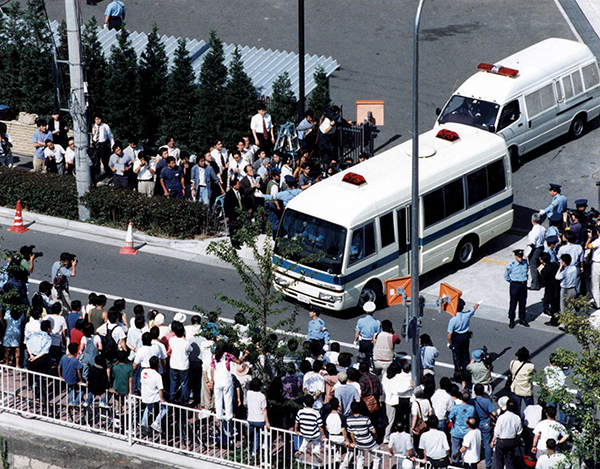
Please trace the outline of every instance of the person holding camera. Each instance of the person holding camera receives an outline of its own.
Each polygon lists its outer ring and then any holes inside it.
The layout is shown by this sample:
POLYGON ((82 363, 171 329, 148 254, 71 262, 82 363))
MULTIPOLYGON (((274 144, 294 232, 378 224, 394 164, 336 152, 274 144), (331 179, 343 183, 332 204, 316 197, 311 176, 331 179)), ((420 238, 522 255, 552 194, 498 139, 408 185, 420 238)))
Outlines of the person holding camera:
POLYGON ((139 193, 147 195, 149 197, 153 196, 155 187, 155 183, 154 179, 155 175, 155 165, 151 162, 149 157, 142 151, 138 155, 138 159, 134 162, 133 169, 134 172, 137 176, 138 185, 137 186, 139 193))
POLYGON ((69 278, 76 276, 76 270, 77 260, 75 255, 65 252, 60 255, 60 260, 55 262, 52 266, 51 275, 53 280, 52 299, 53 302, 60 301, 63 307, 63 314, 68 314, 71 310, 71 300, 69 292, 69 278))

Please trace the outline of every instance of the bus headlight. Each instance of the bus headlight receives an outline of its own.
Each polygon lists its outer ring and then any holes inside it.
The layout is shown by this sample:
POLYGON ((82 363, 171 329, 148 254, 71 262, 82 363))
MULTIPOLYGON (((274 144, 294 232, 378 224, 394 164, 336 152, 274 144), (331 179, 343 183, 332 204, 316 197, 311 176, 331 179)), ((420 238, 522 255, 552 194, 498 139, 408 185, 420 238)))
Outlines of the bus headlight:
POLYGON ((342 297, 333 295, 326 293, 319 293, 319 299, 325 301, 332 303, 341 303, 342 301, 342 297))
POLYGON ((288 286, 290 282, 284 278, 282 277, 277 276, 276 278, 275 276, 275 283, 280 286, 282 287, 286 287, 288 286))

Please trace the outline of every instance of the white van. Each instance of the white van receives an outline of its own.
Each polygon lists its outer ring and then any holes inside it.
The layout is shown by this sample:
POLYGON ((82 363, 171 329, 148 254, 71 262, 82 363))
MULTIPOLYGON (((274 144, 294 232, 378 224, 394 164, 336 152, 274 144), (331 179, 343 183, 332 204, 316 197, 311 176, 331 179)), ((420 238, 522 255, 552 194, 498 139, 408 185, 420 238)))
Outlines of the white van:
POLYGON ((574 138, 581 136, 586 123, 600 114, 600 82, 597 60, 585 44, 565 39, 549 38, 494 64, 481 63, 478 67, 480 71, 471 77, 458 88, 442 110, 438 110, 438 117, 434 129, 450 122, 473 126, 501 135, 506 140, 512 160, 516 163, 520 156, 563 134, 569 133, 574 138))

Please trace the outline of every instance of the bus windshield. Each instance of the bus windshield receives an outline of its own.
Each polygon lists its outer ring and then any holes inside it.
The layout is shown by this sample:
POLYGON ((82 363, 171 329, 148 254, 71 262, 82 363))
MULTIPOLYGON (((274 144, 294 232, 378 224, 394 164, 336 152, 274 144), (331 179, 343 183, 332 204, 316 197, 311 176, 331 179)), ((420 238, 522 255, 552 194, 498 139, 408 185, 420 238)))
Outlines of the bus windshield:
POLYGON ((450 122, 455 122, 479 128, 486 130, 490 130, 495 124, 499 108, 498 104, 488 102, 470 98, 454 95, 446 105, 439 118, 439 123, 442 124, 450 122))
POLYGON ((340 226, 321 219, 298 212, 287 208, 281 221, 277 235, 275 249, 275 254, 331 274, 340 274, 342 265, 345 241, 347 230, 340 226))

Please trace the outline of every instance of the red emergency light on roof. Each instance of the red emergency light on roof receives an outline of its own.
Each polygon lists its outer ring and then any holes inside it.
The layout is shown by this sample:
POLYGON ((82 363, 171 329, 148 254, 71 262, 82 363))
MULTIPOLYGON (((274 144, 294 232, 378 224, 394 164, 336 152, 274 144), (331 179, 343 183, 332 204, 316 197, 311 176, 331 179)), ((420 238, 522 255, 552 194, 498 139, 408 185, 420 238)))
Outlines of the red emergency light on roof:
POLYGON ((361 186, 361 185, 366 183, 366 182, 365 178, 361 175, 360 175, 356 173, 350 172, 346 174, 345 174, 342 180, 344 182, 346 182, 357 186, 361 186))
POLYGON ((459 135, 455 132, 447 129, 441 129, 436 135, 436 137, 451 142, 453 142, 460 139, 459 135))
POLYGON ((497 74, 504 76, 510 77, 514 77, 518 75, 518 70, 505 67, 499 65, 495 65, 483 63, 480 63, 477 68, 484 71, 497 74))

